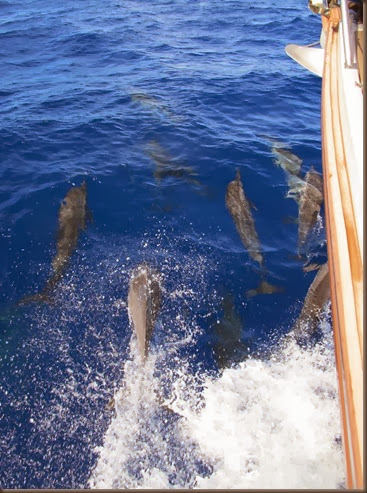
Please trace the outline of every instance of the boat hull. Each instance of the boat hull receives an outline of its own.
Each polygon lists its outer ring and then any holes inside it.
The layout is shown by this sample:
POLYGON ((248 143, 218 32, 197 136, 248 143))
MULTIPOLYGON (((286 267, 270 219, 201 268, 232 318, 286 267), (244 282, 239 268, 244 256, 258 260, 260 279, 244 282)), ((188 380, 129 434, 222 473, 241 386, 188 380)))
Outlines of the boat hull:
POLYGON ((363 140, 362 115, 363 99, 362 90, 357 84, 358 71, 345 66, 340 9, 336 7, 331 10, 327 29, 324 67, 322 85, 321 125, 322 129, 322 155, 324 182, 327 243, 330 274, 330 281, 335 352, 339 387, 348 488, 363 488, 363 263, 362 256, 363 234, 363 140))

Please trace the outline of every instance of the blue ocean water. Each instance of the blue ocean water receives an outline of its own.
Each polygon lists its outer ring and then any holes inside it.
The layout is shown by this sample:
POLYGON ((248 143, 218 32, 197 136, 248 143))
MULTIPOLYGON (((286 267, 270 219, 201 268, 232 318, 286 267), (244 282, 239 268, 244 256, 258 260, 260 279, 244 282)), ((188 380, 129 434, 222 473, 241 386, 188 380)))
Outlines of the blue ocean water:
MULTIPOLYGON (((271 137, 285 144, 301 159, 304 173, 313 165, 321 173, 320 116, 321 80, 305 71, 285 55, 284 48, 287 43, 307 44, 318 40, 321 21, 307 10, 306 2, 244 2, 236 0, 96 1, 0 0, 0 333, 1 397, 0 486, 11 488, 63 488, 87 486, 111 417, 106 405, 124 380, 124 363, 129 358, 131 331, 125 304, 131 271, 144 260, 162 273, 164 298, 158 326, 152 341, 153 350, 188 339, 191 343, 179 344, 174 357, 188 362, 188 373, 219 376, 215 347, 219 344, 214 325, 223 316, 222 299, 229 294, 243 323, 241 351, 233 355, 233 364, 269 351, 280 337, 290 331, 315 272, 304 273, 297 258, 297 225, 283 219, 299 214, 296 202, 285 197, 288 188, 283 170, 275 165, 271 137), (65 275, 57 289, 55 304, 16 305, 22 297, 43 290, 55 254, 59 205, 70 187, 87 182, 87 199, 93 218, 80 238, 65 275), (245 292, 259 284, 260 272, 244 248, 225 205, 225 190, 239 167, 246 192, 251 202, 270 282, 284 287, 284 292, 247 298, 245 292), (196 182, 177 177, 155 178, 156 164, 148 154, 153 141, 178 165, 193 168, 196 182)), ((319 263, 326 260, 325 234, 321 223, 308 251, 319 263)), ((170 486, 194 485, 188 471, 184 478, 169 476, 170 486)), ((213 464, 197 459, 195 473, 210 476, 213 464)), ((171 369, 176 360, 164 362, 171 369)), ((132 468, 131 476, 142 477, 132 468)))

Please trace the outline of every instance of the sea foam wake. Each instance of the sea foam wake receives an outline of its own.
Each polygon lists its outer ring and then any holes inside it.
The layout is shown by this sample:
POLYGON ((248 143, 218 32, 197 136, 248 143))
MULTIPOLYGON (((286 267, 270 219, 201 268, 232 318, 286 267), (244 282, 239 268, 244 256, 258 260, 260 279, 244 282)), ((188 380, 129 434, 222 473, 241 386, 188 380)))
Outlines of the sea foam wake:
POLYGON ((249 358, 234 368, 225 369, 220 376, 190 374, 189 365, 174 358, 175 363, 168 372, 162 370, 163 362, 167 356, 162 350, 152 354, 143 366, 133 338, 131 342, 131 357, 125 362, 123 387, 115 394, 115 414, 105 435, 103 445, 96 448, 99 458, 89 480, 89 486, 95 488, 341 488, 344 481, 344 468, 340 434, 339 406, 331 329, 326 314, 322 327, 324 340, 311 349, 301 349, 291 338, 272 356, 265 360, 249 358))

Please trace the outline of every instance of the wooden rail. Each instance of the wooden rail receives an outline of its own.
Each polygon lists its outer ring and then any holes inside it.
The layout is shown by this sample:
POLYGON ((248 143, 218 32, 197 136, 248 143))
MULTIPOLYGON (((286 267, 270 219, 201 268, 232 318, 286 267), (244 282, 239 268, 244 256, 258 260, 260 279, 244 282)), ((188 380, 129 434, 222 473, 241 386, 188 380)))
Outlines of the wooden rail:
POLYGON ((358 239, 356 215, 359 212, 354 210, 351 184, 351 166, 358 165, 349 161, 346 150, 350 129, 346 127, 341 101, 344 89, 340 83, 340 72, 345 67, 341 67, 338 49, 342 49, 339 29, 340 19, 340 9, 336 7, 331 10, 327 29, 322 87, 322 152, 324 183, 327 241, 332 307, 333 328, 341 410, 347 479, 347 488, 364 488, 363 477, 363 278, 362 247, 358 239))

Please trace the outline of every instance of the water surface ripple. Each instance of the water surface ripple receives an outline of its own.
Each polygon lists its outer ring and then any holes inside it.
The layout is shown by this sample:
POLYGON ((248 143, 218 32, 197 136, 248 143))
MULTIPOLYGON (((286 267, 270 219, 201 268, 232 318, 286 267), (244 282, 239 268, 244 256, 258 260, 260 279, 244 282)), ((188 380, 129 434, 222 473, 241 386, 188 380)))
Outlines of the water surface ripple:
MULTIPOLYGON (((0 0, 0 367, 0 459, 0 485, 7 488, 149 487, 276 488, 338 487, 344 481, 339 416, 329 310, 311 349, 277 347, 282 336, 289 333, 315 272, 304 273, 300 261, 294 258, 297 248, 297 225, 284 219, 298 216, 297 202, 285 197, 288 189, 284 172, 274 164, 269 137, 285 144, 303 160, 303 174, 312 166, 321 171, 320 128, 320 80, 303 70, 283 53, 286 43, 307 44, 319 39, 320 23, 301 0, 288 5, 267 0, 255 3, 232 0, 159 0, 83 0, 0 0), (16 305, 22 297, 40 291, 49 277, 56 244, 59 205, 69 189, 85 179, 93 218, 82 235, 56 293, 56 304, 16 305), (152 343, 152 356, 144 370, 136 360, 125 303, 131 270, 144 259, 161 272, 164 302, 152 343), (239 168, 250 200, 270 282, 284 287, 284 293, 246 298, 245 292, 259 284, 260 272, 244 248, 225 205, 225 189, 239 168), (239 341, 224 372, 218 366, 221 341, 215 327, 223 317, 222 300, 230 295, 241 323, 239 341), (174 165, 191 169, 194 181, 173 176, 158 180, 148 146, 160 146, 174 165), (176 414, 165 414, 159 404, 165 398, 176 414), (116 410, 105 408, 115 393, 116 410), (224 399, 215 411, 215 395, 224 399), (310 403, 299 415, 302 401, 310 403), (269 475, 268 459, 275 467, 269 475)), ((308 258, 319 263, 326 260, 325 233, 321 216, 308 248, 308 258)))

